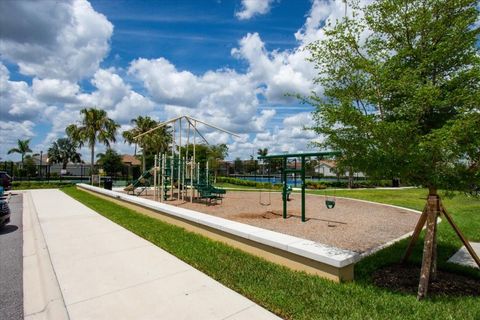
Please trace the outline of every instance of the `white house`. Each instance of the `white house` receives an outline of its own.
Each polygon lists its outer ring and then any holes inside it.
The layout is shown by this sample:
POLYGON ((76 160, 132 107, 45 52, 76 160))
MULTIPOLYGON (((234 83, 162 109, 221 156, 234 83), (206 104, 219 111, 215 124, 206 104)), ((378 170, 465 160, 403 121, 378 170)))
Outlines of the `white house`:
POLYGON ((319 165, 316 165, 314 169, 316 174, 321 174, 325 177, 335 177, 337 176, 336 169, 336 162, 333 160, 320 160, 318 164, 319 165))
MULTIPOLYGON (((317 166, 315 166, 315 173, 320 174, 321 174, 325 177, 337 177, 336 162, 335 160, 320 160, 317 166)), ((365 177, 365 175, 361 172, 355 172, 354 175, 356 177, 365 177)), ((340 176, 344 176, 348 177, 350 172, 346 171, 343 175, 340 176)))

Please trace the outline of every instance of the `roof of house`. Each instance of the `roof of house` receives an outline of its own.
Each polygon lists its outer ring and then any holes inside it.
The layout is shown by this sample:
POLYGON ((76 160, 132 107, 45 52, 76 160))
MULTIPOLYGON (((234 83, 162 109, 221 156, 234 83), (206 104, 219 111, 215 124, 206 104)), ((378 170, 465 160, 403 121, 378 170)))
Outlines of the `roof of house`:
POLYGON ((125 164, 129 164, 135 166, 139 166, 141 165, 141 161, 134 156, 128 154, 124 154, 123 156, 122 154, 122 162, 125 164))
POLYGON ((326 166, 330 168, 336 168, 336 161, 334 160, 320 160, 318 165, 317 166, 317 167, 322 165, 326 166))

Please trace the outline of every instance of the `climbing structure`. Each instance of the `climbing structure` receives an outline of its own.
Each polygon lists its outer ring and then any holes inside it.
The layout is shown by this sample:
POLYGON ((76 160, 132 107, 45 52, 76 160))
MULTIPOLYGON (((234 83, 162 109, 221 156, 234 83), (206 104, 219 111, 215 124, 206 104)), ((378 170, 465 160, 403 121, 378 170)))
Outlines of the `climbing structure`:
MULTIPOLYGON (((161 123, 156 127, 135 137, 137 139, 163 127, 167 126, 171 127, 172 141, 168 148, 168 152, 155 154, 154 167, 148 171, 153 179, 154 193, 154 199, 158 201, 163 201, 176 199, 193 202, 194 198, 200 198, 207 199, 211 202, 214 196, 220 198, 224 191, 220 189, 215 189, 210 185, 208 161, 201 162, 196 159, 197 134, 203 143, 209 144, 203 134, 199 131, 199 127, 204 126, 236 137, 240 137, 234 133, 203 121, 189 116, 181 116, 161 123)), ((135 189, 135 182, 127 188, 126 188, 135 189)))

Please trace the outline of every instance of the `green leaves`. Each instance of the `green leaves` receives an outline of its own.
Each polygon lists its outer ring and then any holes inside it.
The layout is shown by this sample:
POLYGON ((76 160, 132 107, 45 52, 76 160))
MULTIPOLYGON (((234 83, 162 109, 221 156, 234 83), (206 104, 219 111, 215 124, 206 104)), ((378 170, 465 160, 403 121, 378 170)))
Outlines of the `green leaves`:
POLYGON ((355 1, 351 7, 357 18, 344 18, 325 32, 325 38, 310 45, 311 58, 318 71, 317 83, 324 87, 324 96, 313 96, 308 99, 317 107, 313 116, 316 125, 312 130, 326 137, 321 147, 341 151, 343 155, 339 166, 351 166, 377 178, 399 177, 421 185, 460 190, 472 181, 472 177, 478 176, 479 140, 473 136, 478 134, 480 106, 480 76, 479 49, 476 44, 479 39, 480 29, 473 25, 478 16, 475 0, 450 1, 446 0, 409 1, 379 0, 365 7, 359 7, 355 1))
POLYGON ((51 163, 63 163, 63 169, 66 169, 68 162, 78 163, 81 162, 81 155, 77 151, 78 144, 73 141, 72 139, 68 138, 61 138, 51 144, 53 145, 48 149, 48 158, 51 163))
POLYGON ((28 140, 18 140, 17 143, 17 148, 13 148, 8 151, 8 154, 17 153, 21 154, 22 159, 22 163, 24 162, 24 158, 26 154, 31 153, 32 151, 29 146, 30 140, 31 139, 26 139, 28 140))

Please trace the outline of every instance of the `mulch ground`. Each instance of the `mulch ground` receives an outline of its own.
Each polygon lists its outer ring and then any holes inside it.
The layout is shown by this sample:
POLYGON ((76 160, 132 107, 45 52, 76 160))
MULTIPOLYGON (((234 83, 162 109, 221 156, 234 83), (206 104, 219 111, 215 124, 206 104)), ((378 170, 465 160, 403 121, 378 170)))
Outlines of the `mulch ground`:
MULTIPOLYGON (((420 267, 409 265, 396 264, 377 270, 372 276, 374 285, 397 292, 417 295, 418 287, 420 272, 420 267)), ((453 296, 480 296, 480 280, 474 279, 468 277, 439 270, 437 273, 437 280, 430 283, 428 290, 428 296, 438 296, 442 295, 453 296)))
MULTIPOLYGON (((207 205, 197 200, 192 203, 187 200, 169 200, 164 203, 193 210, 231 220, 278 232, 361 253, 368 251, 400 237, 413 230, 420 214, 407 210, 374 203, 370 203, 349 199, 337 198, 335 209, 326 209, 324 196, 306 195, 306 212, 307 222, 303 223, 301 219, 301 196, 297 193, 291 194, 291 199, 288 203, 288 214, 287 219, 282 219, 282 209, 283 205, 281 193, 228 191, 223 200, 214 205, 207 205)), ((153 199, 153 191, 142 195, 143 198, 153 199)))

